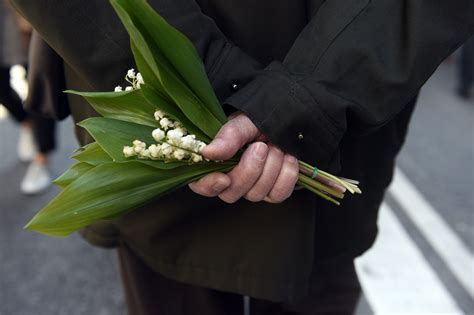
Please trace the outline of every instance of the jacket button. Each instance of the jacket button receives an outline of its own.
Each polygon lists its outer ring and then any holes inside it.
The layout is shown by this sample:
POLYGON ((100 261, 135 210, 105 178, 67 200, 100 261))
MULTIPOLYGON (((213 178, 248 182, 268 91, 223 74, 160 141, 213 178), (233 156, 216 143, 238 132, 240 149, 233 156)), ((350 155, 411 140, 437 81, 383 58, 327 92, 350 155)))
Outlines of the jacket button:
POLYGON ((231 86, 231 90, 235 92, 239 89, 239 85, 238 82, 234 81, 233 83, 232 81, 230 88, 231 86))
POLYGON ((299 132, 297 137, 298 137, 299 140, 303 140, 304 138, 304 136, 302 132, 299 132))

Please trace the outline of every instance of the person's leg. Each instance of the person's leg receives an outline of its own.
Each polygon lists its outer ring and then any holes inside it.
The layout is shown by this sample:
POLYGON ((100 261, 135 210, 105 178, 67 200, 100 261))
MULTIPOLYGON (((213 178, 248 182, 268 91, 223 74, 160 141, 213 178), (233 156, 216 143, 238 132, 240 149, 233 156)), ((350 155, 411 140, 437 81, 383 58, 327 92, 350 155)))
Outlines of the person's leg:
POLYGON ((38 151, 30 165, 21 184, 21 191, 25 194, 37 194, 42 192, 51 185, 52 181, 48 168, 48 155, 55 147, 55 128, 56 124, 55 121, 47 118, 32 114, 30 116, 33 134, 38 151))
POLYGON ((210 289, 193 286, 168 279, 157 273, 151 269, 125 245, 121 245, 118 250, 121 274, 124 286, 129 315, 193 315, 197 314, 216 315, 243 315, 243 299, 241 295, 220 292, 210 289))
POLYGON ((24 109, 20 96, 11 88, 10 81, 10 69, 7 67, 0 67, 0 102, 9 112, 16 122, 17 121, 20 125, 20 132, 17 149, 18 155, 21 161, 27 162, 32 160, 36 152, 34 145, 32 131, 31 121, 29 115, 24 109))
POLYGON ((56 145, 56 136, 55 138, 56 123, 54 120, 36 115, 31 115, 31 119, 34 137, 38 149, 38 153, 43 156, 47 156, 50 152, 54 150, 56 145))
POLYGON ((6 107, 9 112, 18 123, 26 122, 28 115, 24 109, 22 102, 20 98, 16 92, 11 88, 10 83, 10 69, 7 67, 0 67, 0 103, 6 107))

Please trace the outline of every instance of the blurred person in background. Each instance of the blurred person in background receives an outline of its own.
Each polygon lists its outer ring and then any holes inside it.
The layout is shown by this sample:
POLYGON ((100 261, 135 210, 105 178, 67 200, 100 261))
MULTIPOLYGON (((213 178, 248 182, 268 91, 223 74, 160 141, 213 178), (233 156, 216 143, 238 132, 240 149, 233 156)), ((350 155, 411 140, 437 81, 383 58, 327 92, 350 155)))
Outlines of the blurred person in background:
POLYGON ((473 85, 474 81, 474 35, 465 43, 461 49, 459 64, 459 81, 458 94, 461 98, 465 99, 469 99, 471 95, 471 89, 473 85))
MULTIPOLYGON (((0 103, 5 106, 15 121, 20 124, 20 135, 17 149, 19 158, 24 162, 31 161, 35 154, 31 120, 23 107, 22 100, 19 94, 12 87, 10 83, 10 69, 15 65, 21 65, 26 66, 28 41, 24 36, 29 32, 28 30, 22 31, 19 26, 15 15, 4 0, 0 0, 0 103)), ((14 72, 16 79, 21 80, 25 75, 24 71, 17 70, 21 68, 16 67, 14 72)))
POLYGON ((20 127, 19 139, 17 149, 19 159, 24 162, 31 162, 20 186, 22 193, 27 194, 36 194, 42 192, 50 186, 52 181, 48 168, 48 156, 55 147, 55 121, 27 112, 22 105, 28 93, 28 86, 26 82, 26 74, 28 55, 28 50, 32 29, 28 22, 14 12, 7 1, 0 0, 0 104, 3 104, 20 127))

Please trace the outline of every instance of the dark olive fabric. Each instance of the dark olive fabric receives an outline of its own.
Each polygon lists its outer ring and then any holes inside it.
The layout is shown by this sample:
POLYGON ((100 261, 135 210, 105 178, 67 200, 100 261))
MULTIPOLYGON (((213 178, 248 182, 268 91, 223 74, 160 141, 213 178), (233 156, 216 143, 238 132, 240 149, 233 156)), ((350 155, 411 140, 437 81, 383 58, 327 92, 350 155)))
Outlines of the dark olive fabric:
MULTIPOLYGON (((419 89, 443 59, 474 32, 474 3, 470 0, 442 0, 420 1, 398 0, 373 1, 367 0, 260 0, 152 0, 151 4, 171 23, 187 35, 199 51, 216 92, 222 103, 244 111, 272 141, 301 159, 345 176, 360 179, 364 195, 346 198, 341 207, 335 207, 303 191, 296 191, 288 201, 278 205, 240 201, 232 205, 195 195, 185 188, 110 222, 86 229, 83 234, 93 242, 109 246, 121 240, 149 266, 164 276, 190 284, 276 301, 294 300, 307 292, 312 271, 321 264, 355 257, 371 246, 377 233, 377 211, 391 178, 396 155, 400 150, 419 89)), ((124 72, 133 65, 126 32, 105 0, 46 0, 40 1, 14 0, 15 5, 33 24, 44 38, 66 62, 66 80, 69 88, 84 90, 110 90, 122 80, 124 72)), ((78 97, 70 97, 71 111, 75 119, 79 120, 95 113, 78 97)), ((79 132, 81 141, 88 141, 83 132, 79 132)))
MULTIPOLYGON (((238 294, 223 292, 179 282, 165 278, 151 269, 126 246, 122 245, 118 249, 120 265, 128 311, 128 315, 154 315, 158 314, 175 315, 194 315, 198 314, 213 315, 242 315, 244 307, 244 297, 238 294)), ((353 315, 357 306, 361 292, 361 287, 358 280, 353 260, 348 260, 336 263, 330 263, 320 266, 310 277, 316 281, 311 281, 309 293, 293 303, 277 303, 250 298, 248 303, 251 315, 353 315)))

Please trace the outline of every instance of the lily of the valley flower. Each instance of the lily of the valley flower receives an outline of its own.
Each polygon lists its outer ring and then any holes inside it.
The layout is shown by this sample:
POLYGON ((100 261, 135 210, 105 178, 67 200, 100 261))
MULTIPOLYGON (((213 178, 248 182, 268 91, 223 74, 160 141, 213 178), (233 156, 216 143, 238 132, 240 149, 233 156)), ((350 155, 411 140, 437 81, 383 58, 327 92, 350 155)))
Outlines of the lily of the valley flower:
POLYGON ((139 140, 133 141, 133 146, 125 146, 123 149, 124 156, 128 158, 133 157, 137 157, 140 159, 163 160, 167 161, 184 160, 194 163, 202 162, 204 159, 201 153, 206 144, 197 139, 195 135, 189 134, 181 123, 170 118, 162 110, 156 110, 154 114, 155 119, 159 122, 161 128, 157 128, 152 131, 152 137, 157 143, 151 145, 147 148, 146 144, 139 140))
POLYGON ((116 92, 129 91, 137 90, 141 88, 141 85, 145 84, 144 80, 141 74, 135 72, 135 69, 131 68, 133 69, 128 70, 126 75, 124 79, 132 85, 125 87, 125 89, 124 89, 120 86, 115 87, 114 91, 116 92))
POLYGON ((158 128, 152 131, 152 137, 158 142, 162 141, 165 137, 165 132, 162 130, 158 128))

